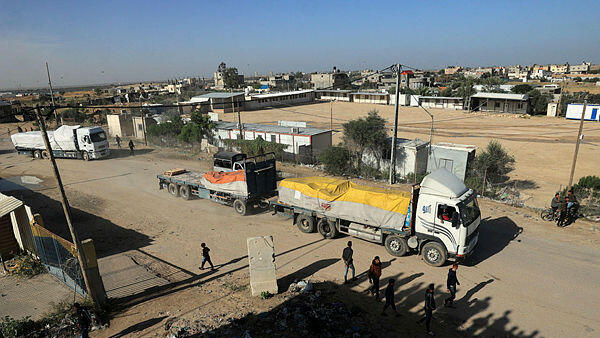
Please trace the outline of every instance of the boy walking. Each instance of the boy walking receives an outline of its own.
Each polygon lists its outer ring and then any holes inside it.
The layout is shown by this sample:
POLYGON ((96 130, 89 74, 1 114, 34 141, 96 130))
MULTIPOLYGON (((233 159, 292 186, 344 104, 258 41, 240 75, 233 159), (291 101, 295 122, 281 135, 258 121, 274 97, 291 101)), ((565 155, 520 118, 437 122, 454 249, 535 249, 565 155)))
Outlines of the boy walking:
POLYGON ((352 271, 352 280, 354 281, 356 280, 355 275, 355 269, 353 263, 353 254, 352 243, 353 242, 349 241, 347 242, 347 246, 343 251, 342 258, 345 264, 346 269, 345 267, 344 284, 348 283, 347 282, 347 277, 349 269, 353 270, 352 271))
POLYGON ((454 308, 453 303, 454 300, 456 295, 456 286, 460 284, 457 278, 456 273, 456 272, 458 268, 458 263, 454 263, 451 269, 449 269, 447 280, 447 291, 450 292, 450 297, 446 298, 444 301, 444 305, 448 307, 454 308))
POLYGON ((385 312, 388 306, 392 308, 392 309, 396 314, 397 318, 399 315, 396 309, 394 298, 394 285, 395 281, 392 277, 388 282, 388 285, 385 292, 385 296, 386 300, 383 308, 382 315, 383 316, 388 316, 385 312))
POLYGON ((419 320, 419 323, 426 322, 426 330, 429 335, 433 336, 434 334, 430 328, 430 324, 432 317, 433 310, 435 310, 436 306, 434 298, 434 283, 430 283, 426 291, 424 308, 425 316, 419 320))
POLYGON ((205 243, 201 243, 202 251, 202 258, 203 256, 202 263, 202 264, 200 268, 202 271, 204 268, 205 263, 207 262, 210 264, 211 268, 211 270, 214 270, 214 267, 209 254, 210 250, 206 245, 205 243))
POLYGON ((134 149, 135 147, 133 142, 130 138, 128 145, 130 150, 130 155, 133 156, 134 156, 134 149))
POLYGON ((374 260, 373 260, 368 273, 369 279, 372 284, 373 284, 371 290, 371 294, 374 295, 376 300, 379 301, 379 289, 380 285, 379 285, 381 273, 382 265, 379 256, 375 256, 374 260))

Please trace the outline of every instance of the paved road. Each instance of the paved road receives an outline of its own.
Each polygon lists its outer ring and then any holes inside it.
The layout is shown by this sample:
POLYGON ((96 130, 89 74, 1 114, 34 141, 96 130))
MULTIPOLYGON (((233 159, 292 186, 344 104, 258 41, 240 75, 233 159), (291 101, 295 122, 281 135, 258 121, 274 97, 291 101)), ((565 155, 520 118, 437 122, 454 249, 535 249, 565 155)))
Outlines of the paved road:
MULTIPOLYGON (((347 238, 324 240, 317 234, 301 234, 288 220, 265 213, 242 217, 235 214, 231 208, 200 200, 188 201, 176 199, 157 189, 156 174, 170 168, 206 169, 200 161, 164 160, 153 151, 133 157, 119 157, 108 160, 85 162, 74 160, 59 160, 59 166, 76 215, 76 222, 85 236, 94 238, 101 260, 140 250, 184 271, 199 271, 199 242, 209 243, 215 263, 229 262, 219 272, 238 271, 247 264, 245 242, 247 237, 270 234, 274 236, 276 252, 285 253, 277 257, 278 276, 312 277, 340 281, 343 277, 342 262, 330 259, 340 257, 347 238)), ((486 221, 482 224, 479 248, 470 265, 460 267, 457 309, 439 309, 440 316, 470 333, 488 335, 506 332, 516 336, 532 337, 599 336, 600 324, 594 313, 600 306, 600 251, 596 243, 600 233, 580 226, 569 229, 558 229, 523 216, 524 211, 483 202, 482 213, 486 221)), ((438 285, 438 302, 442 301, 447 268, 434 268, 426 265, 416 256, 392 258, 382 246, 356 239, 354 243, 357 273, 366 270, 373 256, 380 255, 384 263, 383 278, 394 276, 399 280, 397 299, 403 308, 416 312, 421 310, 424 288, 430 281, 438 285)), ((40 193, 53 195, 50 165, 44 161, 32 161, 12 153, 5 153, 0 156, 1 175, 32 175, 44 179, 45 188, 40 193)), ((365 290, 368 284, 363 275, 354 289, 365 290)))

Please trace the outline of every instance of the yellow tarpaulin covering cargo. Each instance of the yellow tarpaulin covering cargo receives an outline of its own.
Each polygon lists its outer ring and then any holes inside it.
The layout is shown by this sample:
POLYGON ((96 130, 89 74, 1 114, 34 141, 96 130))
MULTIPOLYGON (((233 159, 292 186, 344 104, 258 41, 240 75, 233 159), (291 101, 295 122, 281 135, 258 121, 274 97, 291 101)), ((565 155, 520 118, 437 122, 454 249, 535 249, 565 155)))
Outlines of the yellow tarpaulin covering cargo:
POLYGON ((280 189, 285 188, 298 192, 305 196, 332 202, 336 201, 351 202, 374 207, 380 209, 406 215, 408 210, 411 199, 411 193, 407 192, 373 187, 357 184, 347 180, 324 177, 305 177, 301 178, 290 178, 282 180, 279 185, 280 189))

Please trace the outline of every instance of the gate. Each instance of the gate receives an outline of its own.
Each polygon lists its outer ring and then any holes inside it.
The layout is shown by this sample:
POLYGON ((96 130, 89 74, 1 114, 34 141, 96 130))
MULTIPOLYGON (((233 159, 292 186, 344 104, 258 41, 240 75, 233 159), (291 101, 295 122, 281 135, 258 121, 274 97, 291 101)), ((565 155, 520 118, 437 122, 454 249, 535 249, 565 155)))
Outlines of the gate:
POLYGON ((77 252, 74 245, 70 242, 58 236, 41 226, 32 222, 31 227, 33 236, 37 251, 38 256, 49 272, 69 287, 82 296, 86 297, 86 287, 82 275, 79 263, 77 257, 77 252))

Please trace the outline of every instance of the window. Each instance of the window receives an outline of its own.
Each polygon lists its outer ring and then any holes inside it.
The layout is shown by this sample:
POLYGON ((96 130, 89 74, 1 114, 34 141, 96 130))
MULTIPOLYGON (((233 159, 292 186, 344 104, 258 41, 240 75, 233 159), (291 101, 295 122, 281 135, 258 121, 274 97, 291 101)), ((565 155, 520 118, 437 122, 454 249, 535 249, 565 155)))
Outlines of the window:
POLYGON ((438 168, 444 168, 451 172, 453 172, 453 160, 447 159, 443 159, 443 158, 439 160, 439 164, 438 168))
POLYGON ((270 135, 270 141, 274 143, 276 143, 276 135, 270 135))
POLYGON ((138 124, 138 131, 141 131, 139 132, 143 131, 143 125, 142 124, 138 124))
POLYGON ((90 135, 92 142, 100 142, 106 140, 106 134, 102 131, 103 132, 98 132, 90 135))
POLYGON ((480 210, 478 206, 477 201, 474 195, 466 201, 462 202, 458 205, 461 212, 461 216, 464 224, 466 226, 470 225, 475 219, 480 216, 480 210))
POLYGON ((495 108, 500 108, 501 106, 500 102, 495 102, 495 108))
POLYGON ((444 222, 451 222, 455 212, 455 208, 452 206, 445 205, 443 204, 439 204, 437 212, 436 217, 440 220, 444 222))

